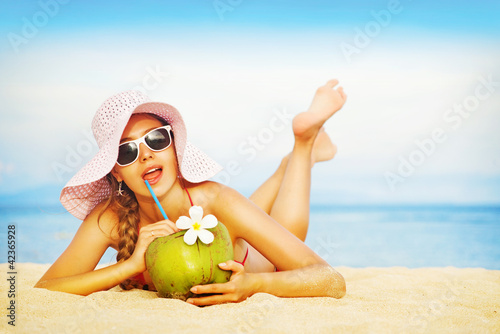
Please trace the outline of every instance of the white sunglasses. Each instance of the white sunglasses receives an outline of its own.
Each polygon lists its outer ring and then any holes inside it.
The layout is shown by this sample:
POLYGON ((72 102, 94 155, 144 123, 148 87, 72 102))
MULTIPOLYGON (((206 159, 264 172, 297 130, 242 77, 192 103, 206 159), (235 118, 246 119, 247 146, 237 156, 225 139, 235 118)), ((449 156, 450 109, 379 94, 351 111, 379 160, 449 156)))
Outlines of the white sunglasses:
POLYGON ((117 164, 123 167, 129 165, 133 163, 138 159, 139 155, 139 147, 140 143, 144 143, 147 147, 153 151, 158 152, 166 149, 170 146, 172 142, 171 133, 171 125, 167 125, 152 130, 140 138, 120 144, 119 149, 117 164))

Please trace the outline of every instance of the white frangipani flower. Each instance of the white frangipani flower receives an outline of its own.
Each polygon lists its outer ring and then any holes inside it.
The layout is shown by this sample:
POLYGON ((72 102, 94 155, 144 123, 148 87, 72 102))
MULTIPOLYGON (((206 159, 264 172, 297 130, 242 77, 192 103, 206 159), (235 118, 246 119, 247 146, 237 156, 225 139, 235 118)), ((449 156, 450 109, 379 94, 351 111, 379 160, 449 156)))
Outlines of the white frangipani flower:
POLYGON ((189 229, 184 236, 184 242, 189 245, 193 245, 199 237, 202 242, 206 244, 213 242, 215 236, 211 232, 206 230, 206 229, 215 227, 218 223, 217 219, 214 215, 210 214, 204 217, 203 216, 203 208, 199 206, 192 206, 189 210, 189 214, 191 218, 186 216, 182 216, 176 221, 176 225, 180 230, 189 229))

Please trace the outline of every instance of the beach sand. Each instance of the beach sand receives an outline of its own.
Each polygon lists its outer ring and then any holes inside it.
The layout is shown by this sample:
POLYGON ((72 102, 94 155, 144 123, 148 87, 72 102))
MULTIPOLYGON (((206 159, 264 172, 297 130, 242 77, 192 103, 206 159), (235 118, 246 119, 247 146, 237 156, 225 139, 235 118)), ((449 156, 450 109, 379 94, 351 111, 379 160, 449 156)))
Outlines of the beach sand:
MULTIPOLYGON (((7 323, 9 317, 2 316, 0 332, 33 333, 179 333, 319 333, 341 332, 346 333, 458 333, 500 333, 500 271, 477 268, 458 269, 453 267, 409 269, 402 267, 380 268, 357 268, 339 267, 335 268, 345 277, 347 284, 347 295, 339 300, 331 298, 280 298, 267 294, 259 293, 238 304, 225 304, 200 308, 178 300, 158 298, 155 292, 139 290, 122 291, 118 286, 108 291, 94 293, 86 297, 32 287, 50 266, 45 264, 19 263, 15 267, 17 272, 15 329, 7 323)), ((3 314, 11 299, 7 298, 8 282, 3 277, 0 286, 3 314)), ((1 264, 3 276, 8 278, 7 264, 1 264)))

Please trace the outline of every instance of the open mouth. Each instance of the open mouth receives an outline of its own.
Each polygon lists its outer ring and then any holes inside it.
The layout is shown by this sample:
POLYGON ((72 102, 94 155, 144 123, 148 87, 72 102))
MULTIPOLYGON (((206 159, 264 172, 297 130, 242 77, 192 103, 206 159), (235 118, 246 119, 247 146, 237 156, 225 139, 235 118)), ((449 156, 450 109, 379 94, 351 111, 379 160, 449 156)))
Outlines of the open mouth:
POLYGON ((149 170, 144 174, 143 173, 143 178, 144 180, 148 180, 151 184, 151 181, 155 181, 160 177, 162 173, 162 169, 160 168, 153 168, 149 170))

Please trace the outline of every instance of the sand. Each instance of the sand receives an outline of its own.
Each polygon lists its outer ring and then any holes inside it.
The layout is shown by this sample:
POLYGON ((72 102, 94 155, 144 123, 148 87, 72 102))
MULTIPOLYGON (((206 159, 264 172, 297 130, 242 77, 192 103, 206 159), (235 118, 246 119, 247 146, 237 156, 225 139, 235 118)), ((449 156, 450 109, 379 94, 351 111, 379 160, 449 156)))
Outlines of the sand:
MULTIPOLYGON (((402 267, 380 268, 354 268, 340 267, 336 268, 347 280, 347 295, 339 300, 331 298, 281 298, 259 292, 242 303, 217 305, 201 308, 176 300, 158 298, 155 292, 139 290, 122 291, 119 287, 85 296, 50 291, 32 287, 50 266, 45 264, 17 263, 16 329, 6 323, 9 319, 3 315, 0 326, 0 332, 33 333, 193 333, 202 331, 206 333, 357 333, 500 333, 500 272, 478 268, 459 269, 455 267, 410 269, 402 267)), ((0 285, 3 314, 10 300, 7 296, 8 282, 3 278, 0 285)), ((7 264, 1 264, 1 271, 7 276, 7 264)))

